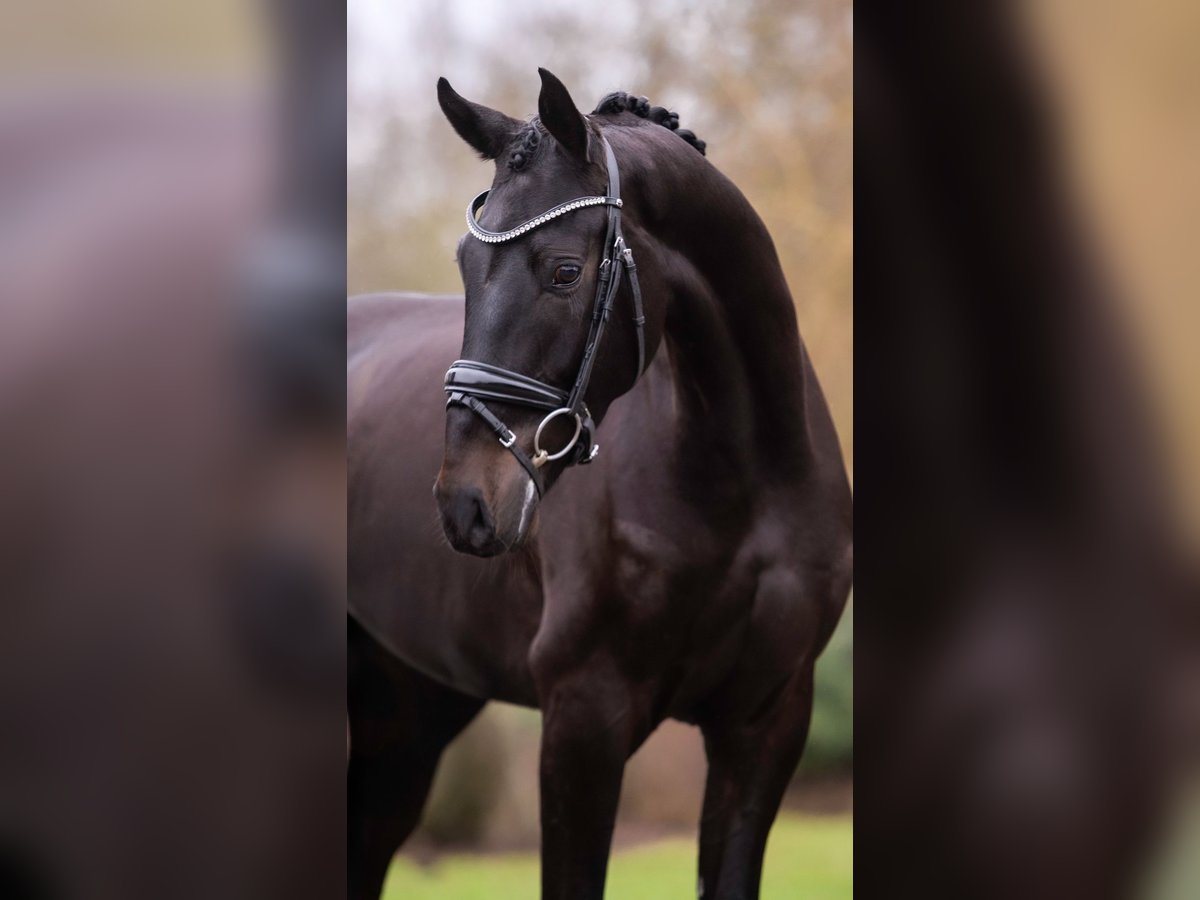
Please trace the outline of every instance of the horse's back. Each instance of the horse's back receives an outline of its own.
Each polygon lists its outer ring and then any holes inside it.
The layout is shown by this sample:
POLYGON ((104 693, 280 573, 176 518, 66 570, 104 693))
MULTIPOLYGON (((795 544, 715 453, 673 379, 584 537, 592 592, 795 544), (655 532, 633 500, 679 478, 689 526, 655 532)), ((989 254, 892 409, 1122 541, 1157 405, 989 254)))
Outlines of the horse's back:
POLYGON ((463 322, 463 299, 459 297, 417 294, 383 293, 351 297, 347 311, 347 428, 352 452, 364 429, 372 434, 395 432, 390 444, 398 440, 406 452, 413 452, 428 464, 440 456, 440 442, 434 439, 440 430, 444 398, 441 390, 442 374, 455 357, 463 322))
POLYGON ((406 346, 410 340, 413 347, 420 347, 435 332, 451 329, 445 337, 451 347, 460 339, 464 310, 464 298, 460 295, 447 295, 389 292, 356 295, 349 299, 347 309, 347 357, 352 367, 356 356, 381 340, 397 341, 406 346))
POLYGON ((417 585, 410 584, 404 562, 408 554, 429 552, 424 534, 413 523, 432 523, 431 488, 440 465, 442 403, 441 374, 454 357, 463 311, 462 299, 412 294, 380 294, 352 296, 347 311, 347 477, 350 607, 361 623, 395 650, 397 641, 387 639, 419 600, 417 585))

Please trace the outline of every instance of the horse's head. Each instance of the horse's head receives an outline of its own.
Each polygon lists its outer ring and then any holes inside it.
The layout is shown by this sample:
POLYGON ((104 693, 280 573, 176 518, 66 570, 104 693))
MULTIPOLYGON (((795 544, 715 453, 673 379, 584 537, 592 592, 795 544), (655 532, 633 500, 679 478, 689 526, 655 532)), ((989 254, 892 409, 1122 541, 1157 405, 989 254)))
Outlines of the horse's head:
POLYGON ((657 265, 642 238, 635 204, 616 203, 615 162, 596 122, 580 113, 560 80, 541 69, 540 116, 526 123, 464 99, 442 78, 437 86, 440 106, 460 137, 497 167, 491 190, 472 207, 470 232, 460 242, 457 257, 465 288, 466 306, 461 361, 449 372, 445 455, 435 489, 446 533, 454 548, 484 557, 518 547, 527 536, 538 501, 570 464, 588 462, 595 451, 592 428, 613 400, 633 386, 656 341, 664 315, 656 303, 657 265), (636 271, 617 238, 624 234, 637 254, 636 271), (644 292, 646 327, 638 322, 644 292))

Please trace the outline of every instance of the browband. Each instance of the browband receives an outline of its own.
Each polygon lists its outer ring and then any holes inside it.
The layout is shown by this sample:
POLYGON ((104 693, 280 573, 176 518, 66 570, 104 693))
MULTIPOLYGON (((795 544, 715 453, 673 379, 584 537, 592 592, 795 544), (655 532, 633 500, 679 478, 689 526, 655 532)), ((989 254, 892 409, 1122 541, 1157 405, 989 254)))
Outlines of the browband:
POLYGON ((479 225, 476 216, 485 203, 491 190, 485 190, 476 196, 468 207, 466 217, 468 229, 474 237, 486 243, 500 243, 514 239, 539 226, 576 209, 600 205, 623 206, 620 197, 604 196, 594 196, 579 198, 561 204, 507 231, 495 232, 486 229, 479 225))

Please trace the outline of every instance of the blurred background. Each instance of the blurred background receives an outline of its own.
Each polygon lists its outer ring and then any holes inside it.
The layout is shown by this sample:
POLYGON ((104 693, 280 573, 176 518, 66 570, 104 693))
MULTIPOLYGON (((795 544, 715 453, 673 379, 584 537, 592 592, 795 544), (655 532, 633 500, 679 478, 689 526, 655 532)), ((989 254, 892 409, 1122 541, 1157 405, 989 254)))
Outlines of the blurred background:
POLYGON ((343 7, 308 0, 161 5, 137 0, 68 3, 6 7, 0 35, 0 809, 0 896, 17 900, 188 898, 325 900, 344 891, 345 655, 345 242, 345 24, 343 7))
POLYGON ((1200 9, 1190 3, 1162 0, 1142 4, 1115 0, 1095 5, 1074 0, 1016 3, 1013 18, 1027 52, 1025 63, 1055 128, 1064 189, 1078 213, 1082 234, 1112 295, 1118 318, 1145 392, 1172 495, 1170 515, 1194 558, 1200 543, 1200 363, 1193 340, 1200 334, 1200 258, 1195 251, 1200 219, 1200 107, 1194 95, 1200 74, 1200 59, 1190 49, 1200 32, 1200 9))
MULTIPOLYGON (((523 119, 536 112, 539 65, 561 78, 584 113, 611 91, 623 89, 679 112, 681 124, 707 141, 707 157, 740 187, 768 225, 795 299, 799 325, 833 412, 849 469, 853 471, 852 364, 852 26, 849 0, 777 0, 580 4, 551 2, 497 3, 484 0, 352 0, 349 7, 348 200, 348 279, 351 292, 382 290, 462 291, 453 256, 468 199, 491 182, 493 169, 461 142, 440 113, 433 88, 443 75, 466 97, 523 119)), ((848 612, 820 663, 810 746, 788 802, 791 828, 780 827, 767 877, 767 897, 849 896, 852 739, 852 614, 848 612)), ((431 864, 439 851, 536 849, 538 713, 494 705, 447 751, 423 826, 406 853, 431 864)), ((617 854, 611 897, 686 895, 694 891, 694 847, 706 768, 699 732, 668 722, 649 741, 627 767, 617 845, 671 854, 644 888, 621 881, 628 857, 617 854)), ((427 877, 402 867, 394 873, 393 897, 451 897, 464 863, 444 858, 427 877)), ((503 896, 531 896, 537 872, 529 869, 526 883, 503 896)))
POLYGON ((1200 743, 1200 585, 1197 520, 1200 477, 1198 315, 1195 240, 1199 218, 1196 5, 1173 0, 1086 2, 1076 0, 860 3, 855 7, 856 613, 855 888, 862 897, 1182 898, 1198 895, 1196 765, 1200 743))

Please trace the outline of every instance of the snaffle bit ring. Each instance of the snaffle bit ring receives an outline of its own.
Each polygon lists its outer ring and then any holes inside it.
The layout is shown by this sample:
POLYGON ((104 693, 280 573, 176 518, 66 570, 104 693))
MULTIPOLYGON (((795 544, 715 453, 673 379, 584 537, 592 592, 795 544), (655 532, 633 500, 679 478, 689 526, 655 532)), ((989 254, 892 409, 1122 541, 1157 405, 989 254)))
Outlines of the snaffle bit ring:
POLYGON ((546 463, 563 457, 575 446, 582 432, 582 420, 579 414, 569 408, 563 407, 553 411, 544 418, 536 430, 533 443, 534 454, 532 460, 534 466, 539 468, 546 463), (540 440, 543 432, 548 423, 562 415, 570 415, 575 417, 575 432, 563 448, 551 455, 540 447, 540 440))

